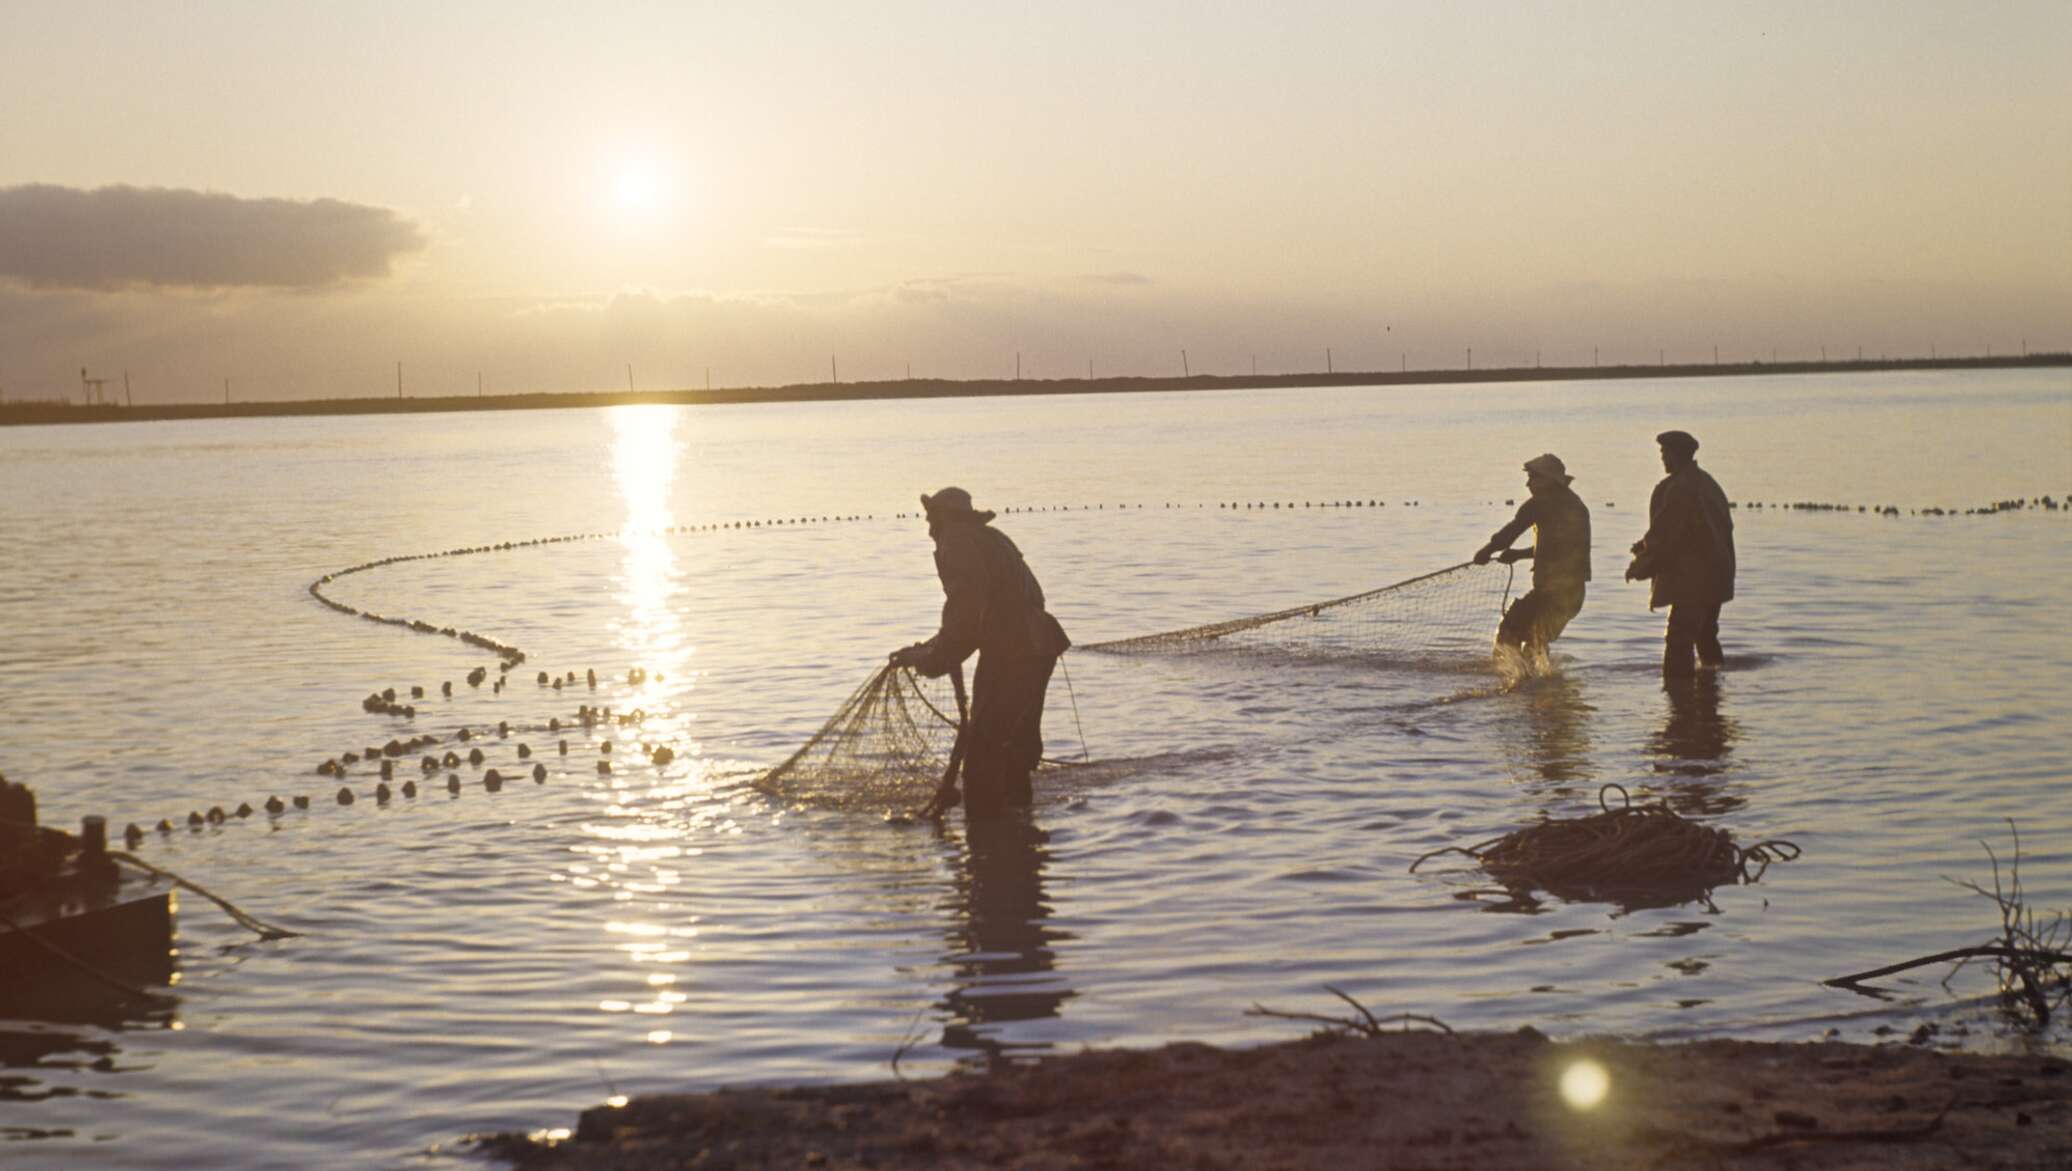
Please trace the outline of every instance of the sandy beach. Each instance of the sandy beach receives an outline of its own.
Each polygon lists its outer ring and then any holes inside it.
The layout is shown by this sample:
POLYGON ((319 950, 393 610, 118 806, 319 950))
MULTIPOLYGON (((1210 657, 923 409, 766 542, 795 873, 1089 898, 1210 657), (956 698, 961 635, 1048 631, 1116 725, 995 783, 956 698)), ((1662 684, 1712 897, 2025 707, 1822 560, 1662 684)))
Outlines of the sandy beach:
POLYGON ((1291 1042, 1231 1051, 1186 1042, 1148 1051, 1090 1051, 937 1079, 652 1096, 586 1111, 570 1134, 491 1137, 483 1148, 531 1171, 645 1171, 663 1168, 1012 1168, 1030 1171, 1106 1168, 1474 1168, 1478 1169, 1809 1168, 1831 1169, 2062 1168, 2072 1164, 2072 1065, 2061 1058, 1945 1053, 1921 1045, 1787 1044, 1711 1041, 1666 1045, 1590 1040, 1558 1044, 1529 1029, 1507 1034, 1388 1033, 1373 1037, 1326 1033, 1291 1042), (1564 1073, 1593 1061, 1609 1076, 1599 1104, 1575 1107, 1563 1096, 1564 1073))

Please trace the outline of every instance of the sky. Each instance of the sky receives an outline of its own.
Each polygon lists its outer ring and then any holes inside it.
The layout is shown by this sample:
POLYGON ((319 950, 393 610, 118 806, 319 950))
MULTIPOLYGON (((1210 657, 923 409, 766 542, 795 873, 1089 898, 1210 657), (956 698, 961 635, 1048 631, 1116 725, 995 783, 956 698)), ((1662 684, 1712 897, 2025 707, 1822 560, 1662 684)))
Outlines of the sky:
POLYGON ((1225 373, 1369 369, 1505 365, 1768 359, 2072 350, 2072 2, 1622 3, 755 3, 115 3, 0 0, 0 396, 78 396, 80 371, 130 382, 136 402, 395 394, 422 395, 900 379, 1032 376, 1180 374, 1225 373))

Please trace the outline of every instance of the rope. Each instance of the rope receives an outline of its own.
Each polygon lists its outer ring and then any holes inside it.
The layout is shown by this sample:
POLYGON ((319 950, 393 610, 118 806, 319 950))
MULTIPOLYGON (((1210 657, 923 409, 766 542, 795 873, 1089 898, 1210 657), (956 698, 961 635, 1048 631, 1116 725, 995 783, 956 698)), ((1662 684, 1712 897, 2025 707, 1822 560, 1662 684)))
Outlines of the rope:
POLYGON ((1069 668, 1061 657, 1059 662, 1068 690, 1068 696, 1074 716, 1075 727, 1082 744, 1081 763, 1090 761, 1090 747, 1085 738, 1076 701, 1076 693, 1073 689, 1069 674, 1069 668))
POLYGON ((1606 783, 1598 792, 1599 814, 1569 819, 1552 819, 1470 846, 1449 846, 1420 855, 1409 868, 1414 873, 1423 862, 1449 853, 1468 856, 1512 892, 1538 889, 1566 898, 1633 903, 1703 899, 1714 885, 1757 882, 1772 862, 1795 860, 1802 853, 1796 844, 1777 838, 1741 848, 1725 830, 1698 824, 1677 814, 1665 801, 1636 807, 1624 786, 1606 783), (1608 798, 1615 792, 1621 800, 1615 807, 1608 798))
POLYGON ((244 912, 227 900, 191 881, 141 860, 128 852, 110 851, 108 857, 134 866, 152 875, 166 879, 215 903, 230 915, 235 922, 266 940, 299 937, 301 933, 269 924, 244 912))

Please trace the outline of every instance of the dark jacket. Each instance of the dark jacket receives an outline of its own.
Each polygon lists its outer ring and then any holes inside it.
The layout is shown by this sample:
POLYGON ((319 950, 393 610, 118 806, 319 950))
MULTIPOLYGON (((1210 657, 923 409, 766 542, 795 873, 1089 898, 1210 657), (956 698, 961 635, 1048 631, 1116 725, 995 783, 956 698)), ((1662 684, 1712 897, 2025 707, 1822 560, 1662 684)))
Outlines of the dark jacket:
POLYGON ((1489 541, 1493 548, 1507 548, 1529 527, 1536 528, 1532 573, 1533 587, 1543 589, 1577 588, 1591 579, 1591 524, 1588 508, 1571 488, 1560 484, 1532 495, 1519 507, 1513 520, 1497 531, 1489 541))
POLYGON ((1710 475, 1692 463, 1664 478, 1652 492, 1649 530, 1637 547, 1631 577, 1651 579, 1650 609, 1673 605, 1723 603, 1733 598, 1736 569, 1732 514, 1725 493, 1710 475))
POLYGON ((941 675, 976 651, 986 655, 1033 662, 1059 657, 1071 644, 1059 624, 1046 612, 1043 590, 1013 542, 1003 533, 983 523, 959 520, 940 523, 935 530, 935 562, 945 594, 940 630, 925 644, 925 661, 918 667, 924 675, 941 675))

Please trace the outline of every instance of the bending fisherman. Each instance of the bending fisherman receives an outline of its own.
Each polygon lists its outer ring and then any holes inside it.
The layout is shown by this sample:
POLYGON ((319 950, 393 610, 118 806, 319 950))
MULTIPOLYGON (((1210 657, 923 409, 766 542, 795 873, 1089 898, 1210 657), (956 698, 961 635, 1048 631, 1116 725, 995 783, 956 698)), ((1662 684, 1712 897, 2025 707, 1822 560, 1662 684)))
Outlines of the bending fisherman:
POLYGON ((977 651, 962 767, 967 815, 983 816, 1032 803, 1030 775, 1041 758, 1041 722, 1048 683, 1057 660, 1071 644, 1060 625, 1046 610, 1043 590, 1013 541, 991 525, 995 512, 974 510, 969 492, 952 487, 920 497, 935 546, 935 564, 945 595, 940 628, 932 638, 892 652, 891 662, 930 677, 941 676, 977 651))
POLYGON ((1527 663, 1543 663, 1548 647, 1582 608, 1591 574, 1590 557, 1591 535, 1589 510, 1569 486, 1574 477, 1567 474, 1563 462, 1554 454, 1543 454, 1523 464, 1529 496, 1511 522, 1500 528, 1472 558, 1478 564, 1486 564, 1493 554, 1507 564, 1523 559, 1533 560, 1532 589, 1513 603, 1503 616, 1495 639, 1498 650, 1518 654, 1527 663), (1518 550, 1509 546, 1529 528, 1536 529, 1534 544, 1518 550))

